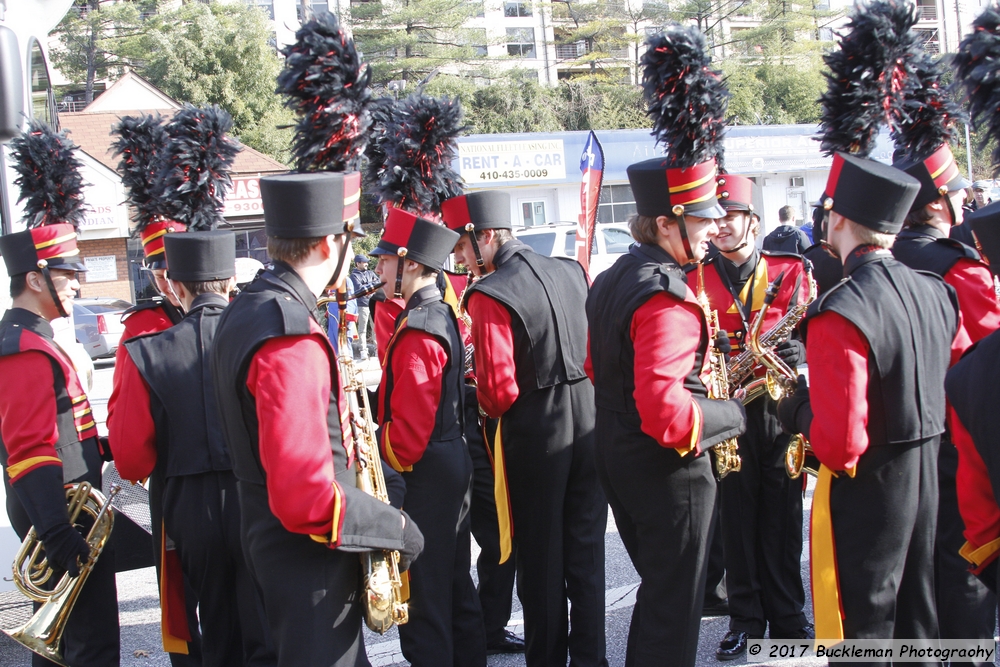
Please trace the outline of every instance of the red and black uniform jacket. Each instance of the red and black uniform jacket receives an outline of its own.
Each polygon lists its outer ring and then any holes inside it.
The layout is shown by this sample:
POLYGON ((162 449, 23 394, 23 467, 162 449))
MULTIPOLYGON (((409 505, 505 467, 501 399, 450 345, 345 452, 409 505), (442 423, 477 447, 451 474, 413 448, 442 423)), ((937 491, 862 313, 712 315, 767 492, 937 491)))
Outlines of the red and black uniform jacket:
POLYGON ((222 433, 208 356, 222 312, 228 304, 228 298, 215 294, 202 294, 195 299, 189 312, 181 323, 165 331, 136 337, 126 342, 127 360, 123 359, 120 406, 127 418, 113 421, 110 436, 116 444, 116 465, 122 478, 137 481, 149 476, 158 464, 166 478, 210 472, 228 471, 232 468, 222 433))
POLYGON ((952 439, 959 452, 959 463, 956 482, 959 509, 965 525, 966 544, 960 552, 970 563, 972 570, 978 573, 995 560, 1000 552, 1000 401, 995 390, 996 379, 1000 373, 1000 330, 979 341, 947 374, 946 389, 952 412, 952 439))
POLYGON ((20 308, 10 308, 0 320, 0 416, 0 462, 3 466, 8 513, 14 529, 22 539, 32 525, 39 535, 45 535, 51 528, 68 522, 64 483, 87 481, 100 490, 102 462, 98 441, 98 434, 89 401, 70 358, 56 343, 51 325, 36 314, 20 308))
POLYGON ((703 377, 707 370, 708 333, 704 313, 686 283, 683 272, 670 255, 656 245, 638 244, 596 279, 588 297, 586 310, 589 321, 589 351, 587 370, 594 383, 597 409, 618 413, 628 432, 623 436, 640 443, 675 449, 682 455, 701 451, 741 433, 743 418, 738 406, 731 402, 708 399, 703 377))
POLYGON ((429 443, 462 439, 464 418, 463 346, 454 312, 443 300, 437 286, 431 285, 414 292, 397 321, 396 330, 388 345, 379 394, 380 422, 379 442, 383 458, 397 472, 410 471, 420 460, 429 443))
POLYGON ((896 259, 914 269, 934 272, 955 289, 962 313, 964 325, 972 342, 976 342, 1000 328, 1000 304, 997 300, 992 274, 975 249, 963 243, 946 237, 937 229, 927 225, 903 230, 898 236, 891 250, 896 259))
POLYGON ((581 266, 574 259, 546 257, 533 252, 526 244, 514 239, 500 247, 494 257, 495 271, 479 280, 467 290, 464 305, 472 320, 475 364, 479 404, 489 417, 498 418, 531 399, 518 401, 533 391, 585 379, 586 341, 586 318, 584 310, 588 288, 587 278, 581 266))
POLYGON ((222 427, 238 483, 258 487, 252 491, 266 493, 269 516, 256 516, 244 507, 243 526, 268 525, 276 518, 287 532, 344 550, 398 549, 402 548, 402 522, 400 512, 358 489, 348 415, 333 348, 314 316, 316 297, 290 266, 277 261, 273 269, 264 272, 228 306, 221 319, 212 350, 212 366, 222 427))
POLYGON ((733 264, 720 253, 715 256, 704 270, 705 290, 711 306, 717 312, 720 328, 729 333, 733 357, 746 347, 746 337, 756 315, 762 309, 767 286, 780 274, 784 274, 777 296, 765 315, 761 330, 761 336, 775 325, 791 308, 805 301, 808 291, 804 261, 801 255, 763 251, 755 254, 738 269, 749 274, 741 284, 739 280, 734 280, 729 269, 734 268, 733 264))
POLYGON ((890 251, 870 246, 860 246, 850 253, 845 263, 846 279, 811 305, 803 324, 810 369, 810 402, 813 418, 806 434, 819 460, 833 471, 855 468, 859 458, 868 448, 915 442, 942 434, 945 424, 944 376, 950 365, 968 346, 955 291, 934 273, 915 271, 896 261, 890 251))

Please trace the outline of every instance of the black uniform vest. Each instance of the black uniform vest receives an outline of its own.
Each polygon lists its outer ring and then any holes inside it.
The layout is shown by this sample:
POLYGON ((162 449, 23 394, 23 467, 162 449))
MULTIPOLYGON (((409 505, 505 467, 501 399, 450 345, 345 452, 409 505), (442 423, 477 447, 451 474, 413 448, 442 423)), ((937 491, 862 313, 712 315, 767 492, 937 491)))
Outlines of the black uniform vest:
MULTIPOLYGON (((449 441, 461 438, 464 432, 464 348, 453 309, 443 302, 441 293, 434 284, 421 289, 412 295, 396 323, 397 337, 401 328, 421 330, 435 337, 443 346, 448 356, 448 363, 442 378, 442 390, 435 421, 435 426, 430 436, 430 441, 449 441)), ((393 344, 389 343, 384 381, 386 386, 382 408, 383 424, 392 419, 390 400, 394 383, 392 368, 393 344)))
POLYGON ((894 259, 890 251, 863 245, 852 252, 845 263, 846 279, 811 305, 804 322, 803 334, 807 336, 809 320, 822 312, 836 312, 853 324, 867 340, 870 348, 868 363, 868 437, 871 446, 918 441, 941 434, 944 430, 945 407, 944 381, 950 362, 950 348, 958 327, 958 303, 954 290, 935 274, 912 270, 894 259))
POLYGON ((946 275, 958 260, 965 258, 981 262, 980 254, 974 249, 958 241, 945 237, 937 230, 929 226, 921 226, 916 228, 905 229, 897 236, 892 248, 892 253, 897 260, 913 269, 929 271, 940 276, 946 275))
MULTIPOLYGON (((98 434, 88 399, 77 377, 71 360, 55 343, 53 330, 50 324, 36 314, 20 308, 10 308, 0 320, 0 357, 31 351, 41 352, 49 358, 52 366, 56 406, 56 422, 58 437, 54 447, 62 463, 63 477, 65 483, 79 479, 100 480, 101 467, 97 439, 98 434)), ((0 439, 0 462, 6 472, 8 461, 7 449, 0 439)), ((8 478, 5 471, 4 478, 6 484, 8 478)))
POLYGON ((151 390, 152 411, 157 437, 157 465, 161 467, 166 477, 232 470, 222 431, 209 359, 209 355, 220 317, 228 303, 227 298, 214 294, 204 294, 196 298, 189 313, 182 322, 165 331, 134 338, 125 343, 127 352, 151 390))
POLYGON ((588 292, 587 280, 582 268, 574 259, 545 257, 534 252, 525 244, 515 240, 502 245, 493 259, 497 270, 468 288, 466 299, 477 290, 503 304, 521 324, 514 326, 515 360, 518 386, 522 395, 534 390, 583 379, 587 345, 586 337, 587 323, 583 308, 588 292))
MULTIPOLYGON (((315 322, 313 305, 316 298, 298 275, 286 264, 277 261, 273 268, 262 273, 236 297, 221 317, 211 356, 218 406, 234 472, 238 480, 259 484, 265 484, 265 472, 260 460, 256 402, 246 386, 250 363, 257 350, 270 338, 314 333, 309 321, 315 322)), ((333 379, 328 416, 330 440, 337 472, 345 465, 345 454, 340 429, 338 399, 338 375, 331 347, 330 354, 333 379)))

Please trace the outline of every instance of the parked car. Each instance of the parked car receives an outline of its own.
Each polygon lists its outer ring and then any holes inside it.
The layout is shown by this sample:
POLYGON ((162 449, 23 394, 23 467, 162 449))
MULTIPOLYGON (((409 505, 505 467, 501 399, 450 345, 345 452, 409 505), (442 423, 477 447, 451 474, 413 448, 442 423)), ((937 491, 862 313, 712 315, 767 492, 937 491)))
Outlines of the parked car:
POLYGON ((98 297, 77 299, 73 301, 73 319, 77 342, 81 343, 92 359, 113 355, 118 347, 124 327, 121 318, 124 311, 132 307, 131 303, 119 299, 98 297))
MULTIPOLYGON (((568 222, 559 222, 548 224, 513 230, 515 237, 532 247, 535 252, 550 256, 576 257, 576 223, 568 222)), ((598 225, 590 262, 590 278, 594 278, 613 264, 619 256, 626 252, 634 241, 629 232, 626 224, 611 223, 598 225)))

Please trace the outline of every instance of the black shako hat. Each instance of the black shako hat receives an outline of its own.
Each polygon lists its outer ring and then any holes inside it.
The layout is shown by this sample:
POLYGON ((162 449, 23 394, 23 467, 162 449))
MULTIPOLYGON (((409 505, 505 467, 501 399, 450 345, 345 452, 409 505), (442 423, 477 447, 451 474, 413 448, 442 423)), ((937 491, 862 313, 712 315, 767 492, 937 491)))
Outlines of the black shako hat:
POLYGON ((442 219, 448 228, 461 234, 471 231, 479 231, 489 229, 512 229, 510 201, 509 193, 493 190, 484 190, 470 193, 445 200, 441 206, 442 219))
POLYGON ((963 189, 972 185, 960 173, 956 160, 947 144, 943 144, 933 153, 924 159, 904 158, 893 162, 893 166, 907 173, 917 179, 921 183, 921 188, 912 206, 914 210, 922 208, 928 204, 952 192, 963 189))
POLYGON ((975 236, 979 243, 982 252, 989 264, 991 272, 996 276, 1000 270, 1000 202, 994 202, 982 208, 970 213, 966 212, 963 224, 971 224, 975 236))
POLYGON ((260 185, 265 221, 265 231, 268 236, 278 238, 313 238, 339 234, 349 231, 358 236, 364 236, 359 223, 361 179, 360 172, 320 172, 288 173, 260 178, 260 185))
POLYGON ((227 279, 236 275, 235 264, 235 234, 230 231, 206 231, 180 234, 171 234, 164 237, 164 243, 167 266, 167 277, 175 281, 198 282, 227 279))
POLYGON ((394 208, 389 210, 381 239, 376 248, 371 251, 372 256, 385 255, 395 255, 440 271, 461 235, 442 225, 430 221, 398 208, 394 208))
POLYGON ((880 233, 896 234, 901 230, 906 216, 922 186, 917 179, 898 169, 882 163, 836 152, 824 193, 822 205, 825 210, 831 210, 856 223, 880 233))

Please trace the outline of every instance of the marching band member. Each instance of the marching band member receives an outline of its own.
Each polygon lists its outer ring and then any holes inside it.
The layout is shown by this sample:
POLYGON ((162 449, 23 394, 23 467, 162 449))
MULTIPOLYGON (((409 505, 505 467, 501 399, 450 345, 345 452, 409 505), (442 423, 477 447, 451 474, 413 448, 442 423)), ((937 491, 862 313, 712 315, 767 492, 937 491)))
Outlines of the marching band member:
MULTIPOLYGON (((747 406, 747 431, 738 439, 742 465, 738 474, 729 475, 720 482, 721 528, 725 542, 726 584, 729 601, 730 629, 715 653, 719 659, 733 659, 745 653, 748 638, 762 638, 769 627, 769 638, 811 638, 813 631, 804 614, 805 596, 801 578, 802 522, 802 483, 788 478, 783 460, 790 436, 782 432, 776 416, 776 402, 765 393, 747 406)), ((754 208, 756 185, 746 177, 725 173, 718 178, 718 198, 727 215, 718 221, 719 232, 712 243, 721 251, 707 263, 704 288, 712 308, 717 311, 720 327, 729 333, 733 356, 746 349, 746 339, 755 316, 763 306, 764 294, 770 281, 783 276, 778 295, 768 310, 760 332, 769 331, 790 309, 805 303, 808 296, 808 281, 802 258, 797 254, 759 251, 755 244, 761 224, 754 208)), ((780 343, 774 351, 792 368, 805 361, 805 346, 795 338, 780 343)))
POLYGON ((486 643, 481 609, 471 576, 470 526, 468 498, 472 476, 472 462, 463 436, 464 406, 464 347, 453 309, 445 303, 436 283, 438 274, 459 236, 445 227, 399 209, 390 209, 380 242, 371 254, 379 259, 375 270, 385 283, 384 292, 392 289, 398 275, 405 308, 397 319, 395 333, 388 342, 379 394, 380 446, 383 459, 402 475, 407 487, 403 507, 424 533, 424 551, 409 572, 411 609, 409 622, 399 628, 402 652, 411 665, 433 667, 486 666, 486 643))
POLYGON ((716 197, 716 160, 721 132, 726 92, 719 78, 711 71, 703 37, 696 29, 673 26, 648 40, 644 63, 648 99, 662 100, 664 111, 654 115, 654 132, 675 131, 668 156, 630 165, 628 175, 638 210, 628 224, 637 244, 597 278, 586 303, 589 326, 588 370, 595 386, 598 472, 626 549, 641 578, 629 633, 626 665, 695 665, 709 536, 717 489, 707 448, 743 433, 746 420, 741 402, 709 400, 702 376, 707 370, 710 341, 705 313, 686 283, 682 267, 703 260, 718 231, 716 220, 726 216, 716 197), (679 80, 685 70, 712 102, 690 118, 691 127, 675 121, 669 109, 687 108, 687 90, 679 80), (680 90, 676 97, 658 95, 660 89, 680 90))
MULTIPOLYGON (((90 546, 68 517, 65 484, 87 481, 100 492, 103 458, 110 459, 106 444, 99 443, 97 428, 87 396, 71 359, 55 341, 50 321, 70 315, 75 292, 79 290, 78 273, 87 270, 78 253, 76 227, 83 219, 85 209, 77 147, 65 136, 31 120, 25 133, 12 142, 28 230, 0 236, 0 252, 10 278, 11 307, 0 320, 0 457, 8 515, 15 532, 23 540, 31 527, 35 530, 56 580, 65 572, 76 577, 91 555, 90 546)), ((109 667, 120 663, 118 608, 113 550, 106 547, 79 593, 65 628, 61 650, 65 663, 74 667, 109 667)), ((56 664, 34 653, 31 664, 37 667, 56 664)))
POLYGON ((165 331, 131 339, 124 344, 130 361, 122 369, 120 413, 124 418, 113 421, 111 435, 117 449, 116 463, 122 478, 138 481, 150 476, 158 466, 165 481, 162 504, 164 527, 175 543, 183 570, 197 595, 202 636, 202 660, 204 665, 274 665, 276 660, 264 622, 262 605, 248 570, 240 538, 240 515, 235 478, 223 438, 208 362, 216 328, 235 283, 235 238, 232 232, 199 231, 165 237, 169 288, 179 299, 186 314, 181 323, 165 331))
POLYGON ((589 667, 606 666, 604 611, 604 537, 608 507, 598 484, 594 457, 593 390, 583 369, 586 353, 584 306, 588 281, 581 267, 572 261, 538 255, 511 235, 511 205, 509 195, 495 191, 482 191, 448 199, 441 207, 446 226, 462 234, 455 247, 455 258, 481 278, 467 290, 464 305, 471 318, 479 406, 486 415, 499 421, 492 446, 502 561, 516 543, 517 591, 524 610, 527 666, 565 665, 568 651, 572 663, 589 667), (566 598, 573 604, 569 620, 566 609, 566 598))

